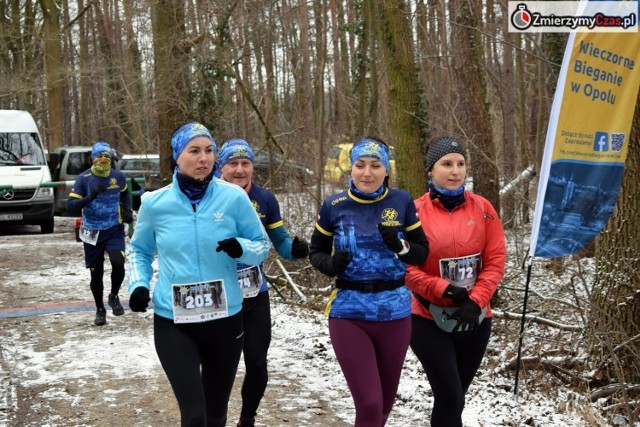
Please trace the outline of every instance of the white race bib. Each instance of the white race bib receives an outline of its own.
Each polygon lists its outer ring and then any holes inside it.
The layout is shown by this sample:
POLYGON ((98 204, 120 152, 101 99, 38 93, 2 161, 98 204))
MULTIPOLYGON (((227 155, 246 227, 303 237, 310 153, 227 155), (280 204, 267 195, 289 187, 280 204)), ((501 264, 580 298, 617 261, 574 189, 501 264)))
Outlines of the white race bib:
POLYGON ((262 286, 262 274, 258 265, 239 270, 238 271, 238 282, 243 294, 243 298, 252 298, 257 296, 262 286))
POLYGON ((207 321, 219 318, 228 317, 227 299, 224 289, 224 281, 221 279, 212 281, 183 284, 172 284, 172 295, 173 317, 174 323, 194 323, 207 321))
POLYGON ((79 236, 80 240, 88 244, 95 246, 98 240, 100 230, 95 230, 85 227, 83 222, 79 230, 79 236))
POLYGON ((452 285, 465 288, 470 291, 475 285, 478 273, 481 271, 481 253, 460 257, 440 259, 439 263, 440 267, 440 273, 441 277, 449 281, 452 285))

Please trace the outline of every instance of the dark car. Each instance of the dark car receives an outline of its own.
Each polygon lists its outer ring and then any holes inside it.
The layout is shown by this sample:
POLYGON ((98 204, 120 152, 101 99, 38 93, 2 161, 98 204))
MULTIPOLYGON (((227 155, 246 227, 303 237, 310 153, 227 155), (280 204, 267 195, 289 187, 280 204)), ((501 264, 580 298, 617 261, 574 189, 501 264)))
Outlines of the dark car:
POLYGON ((270 188, 272 190, 283 190, 281 191, 293 190, 312 185, 315 181, 315 174, 313 170, 301 163, 288 159, 277 153, 271 152, 271 177, 270 174, 270 161, 269 152, 263 150, 254 154, 254 168, 253 181, 259 185, 270 188))
POLYGON ((77 176, 92 166, 91 154, 92 146, 64 146, 55 149, 49 156, 49 164, 53 181, 67 182, 67 184, 54 189, 55 202, 54 211, 56 215, 67 215, 66 205, 75 180, 77 176))
MULTIPOLYGON (((154 184, 149 184, 159 182, 160 170, 160 160, 158 154, 130 154, 126 155, 122 155, 117 164, 117 168, 128 178, 132 178, 131 185, 131 191, 151 191, 157 189, 154 184), (136 180, 136 178, 141 178, 145 181, 136 180)), ((140 196, 133 196, 133 209, 136 210, 140 207, 140 196)))

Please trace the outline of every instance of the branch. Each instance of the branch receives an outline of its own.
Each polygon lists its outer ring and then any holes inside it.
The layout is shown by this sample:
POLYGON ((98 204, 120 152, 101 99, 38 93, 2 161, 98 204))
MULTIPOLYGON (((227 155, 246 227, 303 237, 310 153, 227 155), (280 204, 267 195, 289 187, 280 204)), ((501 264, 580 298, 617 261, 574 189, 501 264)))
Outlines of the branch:
MULTIPOLYGON (((571 372, 570 369, 574 369, 579 363, 573 358, 557 358, 544 359, 539 356, 532 356, 530 357, 523 357, 520 359, 522 369, 539 370, 553 374, 565 381, 569 378, 575 381, 585 382, 583 378, 571 372)), ((509 370, 515 370, 517 366, 517 359, 515 356, 500 367, 495 370, 499 373, 509 370)))
POLYGON ((595 390, 591 393, 590 398, 592 402, 594 402, 600 399, 609 397, 614 394, 625 389, 627 392, 640 391, 640 384, 624 385, 626 384, 615 383, 617 384, 611 384, 595 390))
POLYGON ((74 25, 76 21, 82 17, 90 7, 92 7, 96 0, 93 0, 88 3, 83 9, 83 10, 79 12, 77 16, 71 20, 70 21, 62 30, 63 32, 74 25))
POLYGON ((502 197, 507 195, 515 190, 520 183, 526 179, 535 175, 534 166, 530 165, 524 170, 520 174, 501 189, 500 188, 499 195, 502 197))
MULTIPOLYGON (((538 316, 532 315, 525 315, 525 319, 529 322, 537 323, 558 329, 566 331, 580 331, 584 329, 582 326, 576 325, 571 325, 563 324, 547 319, 538 316)), ((500 319, 511 320, 519 320, 523 317, 521 314, 517 313, 495 310, 493 310, 493 316, 500 319)))
POLYGON ((250 105, 256 114, 259 120, 265 131, 266 135, 268 141, 272 142, 275 147, 281 152, 279 153, 285 155, 285 152, 275 139, 270 129, 257 105, 256 105, 246 87, 238 74, 236 73, 234 68, 229 64, 225 63, 227 70, 230 74, 235 80, 241 91, 244 97, 250 105))

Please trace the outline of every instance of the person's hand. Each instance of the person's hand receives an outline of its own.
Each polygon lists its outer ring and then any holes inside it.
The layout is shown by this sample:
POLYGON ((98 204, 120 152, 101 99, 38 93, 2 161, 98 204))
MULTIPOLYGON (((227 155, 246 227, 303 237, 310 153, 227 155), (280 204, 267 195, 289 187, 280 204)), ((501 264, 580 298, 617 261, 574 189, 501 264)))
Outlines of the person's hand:
POLYGON ((477 328, 481 311, 480 307, 473 301, 469 299, 469 300, 463 303, 457 310, 452 313, 449 317, 458 321, 451 332, 472 332, 477 328))
POLYGON ((224 251, 232 258, 239 258, 243 254, 243 250, 240 244, 236 238, 230 238, 218 242, 218 247, 216 248, 216 252, 224 251))
POLYGON ((122 219, 124 223, 131 224, 133 221, 133 212, 131 208, 127 208, 123 210, 122 215, 122 219))
POLYGON ((402 242, 398 237, 397 231, 396 227, 385 226, 381 223, 378 224, 378 229, 382 237, 385 244, 389 249, 395 253, 399 253, 403 250, 403 246, 402 242))
POLYGON ((139 286, 130 294, 129 305, 130 309, 134 312, 145 312, 148 306, 150 299, 149 289, 143 286, 139 286))
POLYGON ((93 200, 100 194, 106 191, 107 189, 106 185, 101 184, 98 184, 94 185, 89 196, 91 200, 93 200))
POLYGON ((296 259, 304 258, 309 255, 309 250, 308 243, 304 239, 300 239, 296 236, 295 236, 292 243, 291 251, 291 255, 296 259))
POLYGON ((338 275, 344 272, 352 259, 353 258, 351 253, 347 251, 341 250, 335 250, 333 255, 331 259, 332 259, 332 267, 334 274, 338 275))
POLYGON ((448 298, 452 300, 456 304, 460 304, 470 299, 469 298, 468 291, 463 287, 456 286, 449 284, 445 290, 443 294, 443 298, 448 298))

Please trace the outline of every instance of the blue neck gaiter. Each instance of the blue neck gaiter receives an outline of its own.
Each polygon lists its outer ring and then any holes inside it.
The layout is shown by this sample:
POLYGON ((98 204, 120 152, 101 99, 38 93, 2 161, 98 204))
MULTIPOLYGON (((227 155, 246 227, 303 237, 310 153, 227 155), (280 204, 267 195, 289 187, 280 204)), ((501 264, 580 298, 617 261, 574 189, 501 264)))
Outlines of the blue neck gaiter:
POLYGON ((456 207, 464 203, 465 199, 464 195, 465 185, 463 184, 455 190, 449 190, 441 188, 435 185, 432 180, 428 180, 428 184, 430 191, 429 191, 431 199, 439 199, 443 206, 450 212, 456 207))
POLYGON ((214 170, 204 179, 197 180, 182 173, 176 167, 176 177, 180 189, 189 199, 193 205, 198 204, 204 195, 208 187, 208 185, 214 177, 214 170))
POLYGON ((350 177, 349 183, 349 187, 352 193, 358 197, 367 200, 371 200, 375 199, 384 193, 386 186, 384 182, 377 190, 372 193, 365 193, 357 189, 351 178, 350 177))

